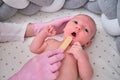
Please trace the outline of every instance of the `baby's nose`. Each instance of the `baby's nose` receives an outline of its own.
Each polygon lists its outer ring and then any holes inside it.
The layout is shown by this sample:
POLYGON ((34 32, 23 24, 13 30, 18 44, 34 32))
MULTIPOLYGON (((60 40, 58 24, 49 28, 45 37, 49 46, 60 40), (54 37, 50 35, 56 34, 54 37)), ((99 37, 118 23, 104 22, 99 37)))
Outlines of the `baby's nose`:
POLYGON ((83 28, 80 26, 76 26, 77 31, 78 30, 81 30, 83 28))

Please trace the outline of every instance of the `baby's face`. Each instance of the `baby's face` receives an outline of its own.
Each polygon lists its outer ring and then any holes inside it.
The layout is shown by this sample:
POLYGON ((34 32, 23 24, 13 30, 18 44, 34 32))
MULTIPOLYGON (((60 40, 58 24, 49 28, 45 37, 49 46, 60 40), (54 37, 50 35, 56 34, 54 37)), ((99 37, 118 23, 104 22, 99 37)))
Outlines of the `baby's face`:
POLYGON ((96 26, 94 22, 87 16, 83 15, 78 15, 80 16, 75 16, 74 18, 69 21, 64 29, 64 37, 66 38, 68 36, 72 36, 73 38, 73 43, 76 42, 80 42, 81 45, 83 45, 90 41, 91 39, 94 35, 96 31, 96 26))

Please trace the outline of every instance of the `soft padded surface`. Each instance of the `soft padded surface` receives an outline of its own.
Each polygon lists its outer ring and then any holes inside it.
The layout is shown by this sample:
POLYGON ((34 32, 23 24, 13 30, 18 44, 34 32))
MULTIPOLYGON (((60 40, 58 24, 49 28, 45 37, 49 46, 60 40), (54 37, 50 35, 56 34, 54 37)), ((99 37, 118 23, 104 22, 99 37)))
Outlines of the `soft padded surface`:
POLYGON ((3 2, 12 7, 18 9, 22 9, 28 6, 29 5, 29 1, 27 0, 3 0, 3 2))
MULTIPOLYGON (((91 63, 94 70, 94 75, 92 80, 119 80, 120 78, 120 57, 116 48, 115 42, 113 37, 112 37, 106 33, 102 27, 100 17, 100 15, 97 15, 92 13, 88 11, 83 9, 67 10, 63 9, 55 13, 48 13, 40 12, 35 15, 31 16, 25 16, 20 14, 16 14, 15 16, 8 20, 6 21, 9 22, 23 23, 26 22, 32 22, 47 21, 60 17, 74 15, 81 13, 84 13, 90 15, 95 21, 97 25, 97 31, 93 44, 88 48, 86 50, 88 53, 90 60, 91 63)), ((6 80, 21 68, 28 60, 34 56, 36 55, 32 53, 31 53, 29 49, 29 46, 33 38, 29 38, 22 42, 14 42, 4 43, 0 43, 0 80, 6 80)), ((62 39, 62 35, 58 35, 54 38, 57 38, 58 40, 62 39)))

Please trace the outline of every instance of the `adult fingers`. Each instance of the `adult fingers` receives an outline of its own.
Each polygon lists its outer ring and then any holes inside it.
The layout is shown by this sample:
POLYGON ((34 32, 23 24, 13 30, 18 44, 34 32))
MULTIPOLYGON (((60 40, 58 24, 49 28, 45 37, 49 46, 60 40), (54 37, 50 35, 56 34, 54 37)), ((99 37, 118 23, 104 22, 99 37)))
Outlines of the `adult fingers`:
POLYGON ((45 80, 56 80, 59 74, 59 71, 55 71, 57 72, 50 72, 50 74, 46 77, 50 76, 48 77, 50 78, 45 80))
POLYGON ((69 16, 59 19, 59 22, 66 22, 72 19, 74 17, 72 16, 69 16))
POLYGON ((57 72, 54 72, 53 79, 54 80, 56 80, 59 74, 59 71, 55 71, 57 72))
POLYGON ((49 58, 49 63, 52 64, 62 60, 64 58, 64 54, 59 54, 55 55, 49 58))
POLYGON ((49 56, 47 57, 53 57, 51 56, 56 55, 62 53, 63 53, 63 51, 59 49, 55 49, 55 50, 48 51, 45 53, 49 56))
POLYGON ((50 71, 54 73, 55 72, 60 68, 61 64, 61 62, 57 62, 52 64, 51 63, 50 70, 50 71))

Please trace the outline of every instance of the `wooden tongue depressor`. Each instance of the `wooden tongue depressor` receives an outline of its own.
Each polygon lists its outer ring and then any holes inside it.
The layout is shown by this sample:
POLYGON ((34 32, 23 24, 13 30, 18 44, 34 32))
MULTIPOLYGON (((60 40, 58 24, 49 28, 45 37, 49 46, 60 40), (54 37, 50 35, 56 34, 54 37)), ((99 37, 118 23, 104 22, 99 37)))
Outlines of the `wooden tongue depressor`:
POLYGON ((72 41, 72 37, 70 36, 68 36, 60 46, 59 49, 61 49, 65 51, 66 49, 72 41))

